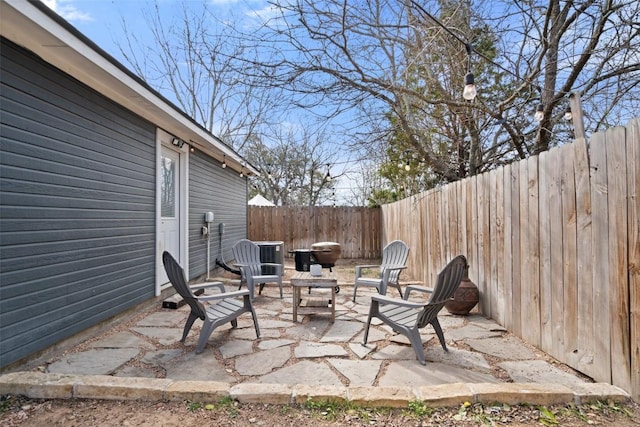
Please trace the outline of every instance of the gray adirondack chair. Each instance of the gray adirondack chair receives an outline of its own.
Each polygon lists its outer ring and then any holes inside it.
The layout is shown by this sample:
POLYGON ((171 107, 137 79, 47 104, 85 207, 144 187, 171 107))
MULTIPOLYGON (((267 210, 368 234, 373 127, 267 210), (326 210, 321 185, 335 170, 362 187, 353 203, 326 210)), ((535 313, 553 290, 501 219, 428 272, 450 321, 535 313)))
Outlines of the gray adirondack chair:
POLYGON ((171 284, 190 307, 191 311, 187 319, 180 342, 184 343, 187 336, 195 320, 199 318, 204 321, 199 337, 196 350, 197 354, 201 353, 214 329, 227 322, 231 322, 233 328, 237 328, 237 318, 242 314, 248 312, 252 315, 257 338, 261 338, 257 317, 250 298, 248 290, 225 292, 223 282, 211 282, 189 286, 186 281, 183 269, 169 252, 165 251, 162 258, 164 266, 171 284), (207 288, 218 288, 221 293, 212 295, 196 296, 193 291, 207 288), (215 301, 215 304, 204 306, 202 301, 215 301))
POLYGON ((282 282, 282 277, 284 270, 284 265, 276 263, 263 263, 260 259, 260 247, 251 241, 246 239, 242 239, 233 246, 232 250, 235 260, 235 265, 239 267, 241 272, 241 281, 240 288, 245 283, 249 290, 251 298, 253 298, 256 283, 260 285, 259 293, 260 295, 266 283, 277 283, 280 291, 280 298, 283 299, 282 282), (262 266, 270 266, 274 267, 275 274, 263 274, 262 266))
POLYGON ((354 289, 353 302, 355 302, 357 290, 359 286, 375 287, 380 295, 386 295, 387 288, 390 286, 396 288, 402 298, 402 291, 399 284, 400 273, 406 268, 406 263, 409 252, 409 247, 402 240, 395 240, 386 245, 383 249, 381 265, 356 265, 354 289), (377 278, 366 277, 362 277, 363 269, 379 268, 379 274, 377 278))
POLYGON ((423 345, 419 330, 429 324, 433 326, 443 349, 448 352, 441 326, 438 320, 438 314, 447 301, 452 297, 468 268, 466 259, 462 254, 455 258, 438 274, 435 289, 412 285, 408 286, 403 299, 396 299, 380 295, 371 296, 371 304, 367 323, 365 331, 363 345, 367 343, 370 324, 373 317, 378 318, 398 332, 408 337, 420 363, 425 365, 423 345), (427 302, 413 302, 407 301, 412 290, 432 294, 427 302))

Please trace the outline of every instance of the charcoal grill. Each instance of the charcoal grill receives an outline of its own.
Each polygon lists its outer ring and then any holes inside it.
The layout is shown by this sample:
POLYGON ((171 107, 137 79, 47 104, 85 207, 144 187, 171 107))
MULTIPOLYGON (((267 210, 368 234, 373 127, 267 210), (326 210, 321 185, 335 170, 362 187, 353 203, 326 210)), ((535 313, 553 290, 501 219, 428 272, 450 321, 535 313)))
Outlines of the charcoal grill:
MULTIPOLYGON (((341 244, 334 242, 318 242, 311 245, 311 254, 317 263, 319 264, 324 268, 329 268, 330 272, 341 255, 341 244)), ((340 290, 339 286, 335 286, 336 294, 340 290)))
POLYGON ((329 268, 331 272, 332 269, 339 258, 341 253, 341 246, 339 243, 331 242, 319 242, 311 245, 311 252, 316 262, 320 264, 324 268, 329 268))

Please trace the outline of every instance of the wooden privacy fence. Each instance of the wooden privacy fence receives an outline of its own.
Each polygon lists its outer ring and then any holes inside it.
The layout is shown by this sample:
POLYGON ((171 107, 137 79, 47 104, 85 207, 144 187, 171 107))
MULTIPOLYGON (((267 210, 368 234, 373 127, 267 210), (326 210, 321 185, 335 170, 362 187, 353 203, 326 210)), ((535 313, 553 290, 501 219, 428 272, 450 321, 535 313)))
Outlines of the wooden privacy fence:
POLYGON ((380 224, 381 217, 380 208, 372 209, 361 207, 268 207, 248 206, 248 239, 256 241, 284 241, 285 252, 296 249, 309 249, 313 243, 325 241, 341 243, 341 258, 358 258, 373 259, 381 257, 380 224))
POLYGON ((436 274, 456 254, 466 254, 470 265, 470 278, 481 290, 480 310, 515 334, 561 361, 599 381, 616 385, 631 393, 636 401, 640 400, 640 182, 640 118, 636 118, 626 128, 618 127, 593 135, 588 144, 582 139, 519 162, 382 207, 383 240, 403 239, 411 246, 408 274, 429 284, 434 282, 436 274))

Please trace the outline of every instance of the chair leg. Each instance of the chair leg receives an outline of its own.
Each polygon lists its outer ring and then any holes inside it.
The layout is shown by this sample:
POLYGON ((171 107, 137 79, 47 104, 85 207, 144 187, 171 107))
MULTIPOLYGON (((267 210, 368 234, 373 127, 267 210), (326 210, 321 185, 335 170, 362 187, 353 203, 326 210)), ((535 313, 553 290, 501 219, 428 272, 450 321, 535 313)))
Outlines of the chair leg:
POLYGON ((368 340, 368 335, 371 321, 374 315, 378 314, 378 302, 376 301, 372 301, 371 304, 367 322, 366 324, 364 336, 363 341, 363 345, 366 345, 368 340))
POLYGON ((415 353, 418 360, 422 365, 426 364, 425 360, 422 340, 418 329, 411 329, 407 331, 406 335, 409 339, 413 348, 414 348, 415 353))
POLYGON ((255 310, 251 306, 251 314, 253 319, 255 331, 256 331, 256 335, 259 340, 260 336, 260 332, 257 317, 255 310))
POLYGON ((442 329, 437 318, 437 317, 431 322, 430 322, 434 329, 437 335, 443 349, 448 352, 445 341, 442 329))
POLYGON ((383 281, 377 286, 376 287, 377 289, 379 294, 382 295, 386 295, 387 289, 387 284, 383 281))
POLYGON ((194 321, 199 317, 192 312, 191 312, 187 320, 184 328, 183 331, 182 340, 181 338, 180 342, 184 343, 189 332, 194 322, 194 321))
POLYGON ((215 328, 214 323, 206 319, 202 327, 198 341, 196 350, 196 354, 201 354, 211 334, 215 328))
POLYGON ((249 291, 250 300, 253 301, 254 296, 254 292, 255 286, 253 282, 251 281, 252 282, 247 282, 247 288, 249 291))
POLYGON ((280 292, 280 298, 283 299, 283 291, 282 284, 282 280, 281 278, 278 280, 278 284, 280 292))
POLYGON ((353 297, 353 301, 355 304, 356 297, 357 287, 358 287, 357 283, 354 283, 354 290, 353 297))

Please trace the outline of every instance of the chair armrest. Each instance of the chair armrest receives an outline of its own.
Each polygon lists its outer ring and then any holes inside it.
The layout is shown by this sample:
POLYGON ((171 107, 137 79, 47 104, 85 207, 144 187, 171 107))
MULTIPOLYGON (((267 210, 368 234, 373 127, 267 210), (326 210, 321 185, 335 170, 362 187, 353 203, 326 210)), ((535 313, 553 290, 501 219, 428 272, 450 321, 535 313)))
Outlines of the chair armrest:
POLYGON ((372 302, 375 301, 379 303, 385 304, 389 304, 399 306, 411 308, 422 308, 427 304, 423 303, 413 302, 407 301, 403 299, 393 298, 387 296, 379 295, 371 295, 372 302))
POLYGON ((190 285, 189 287, 192 291, 201 289, 218 288, 222 293, 225 292, 224 284, 221 282, 203 282, 205 283, 190 285))
POLYGON ((413 290, 420 292, 432 294, 434 290, 433 288, 428 288, 423 286, 415 285, 408 285, 406 288, 404 298, 405 300, 409 298, 409 293, 413 290))
POLYGON ((356 279, 360 277, 361 277, 363 268, 364 269, 371 268, 378 268, 381 266, 379 265, 359 265, 355 266, 355 275, 356 279))
POLYGON ((396 265, 386 265, 381 267, 384 269, 397 270, 406 269, 407 267, 406 265, 402 265, 398 264, 396 265))
POLYGON ((196 299, 203 301, 210 301, 228 298, 232 298, 247 295, 249 295, 249 291, 246 289, 241 290, 228 292, 219 294, 202 296, 197 296, 196 299))
POLYGON ((284 265, 279 263, 261 263, 261 266, 267 266, 276 267, 277 272, 279 272, 276 274, 280 275, 282 274, 284 269, 284 265))

